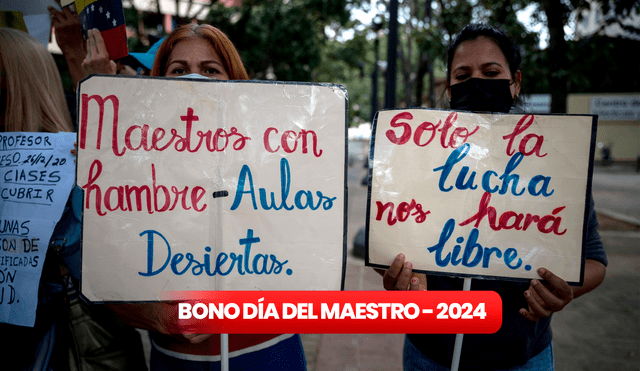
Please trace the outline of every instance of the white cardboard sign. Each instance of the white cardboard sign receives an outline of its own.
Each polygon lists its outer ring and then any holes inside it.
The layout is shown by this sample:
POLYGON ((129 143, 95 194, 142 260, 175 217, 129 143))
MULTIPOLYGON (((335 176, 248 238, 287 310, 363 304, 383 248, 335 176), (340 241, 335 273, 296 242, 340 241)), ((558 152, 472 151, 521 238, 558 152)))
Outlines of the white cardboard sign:
POLYGON ((371 150, 373 156, 367 217, 366 265, 387 268, 399 252, 414 264, 414 270, 444 275, 516 280, 539 278, 536 272, 539 267, 545 267, 572 284, 582 283, 584 264, 583 246, 586 229, 586 207, 590 188, 596 121, 594 116, 563 115, 481 114, 419 109, 382 111, 378 113, 371 150))
POLYGON ((342 288, 346 256, 345 227, 346 90, 338 85, 215 81, 207 80, 94 76, 82 82, 79 89, 78 184, 84 191, 83 262, 82 293, 92 301, 157 301, 165 292, 211 290, 337 290, 342 288))

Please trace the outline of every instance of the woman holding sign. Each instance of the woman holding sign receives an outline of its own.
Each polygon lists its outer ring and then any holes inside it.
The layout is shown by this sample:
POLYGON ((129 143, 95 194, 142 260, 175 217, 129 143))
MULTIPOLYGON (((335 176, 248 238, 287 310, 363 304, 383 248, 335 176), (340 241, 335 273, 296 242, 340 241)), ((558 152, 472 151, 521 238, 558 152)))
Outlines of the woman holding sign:
MULTIPOLYGON (((473 280, 472 290, 493 290, 500 294, 503 304, 503 322, 499 331, 489 335, 465 335, 460 360, 460 369, 503 370, 553 370, 553 354, 550 322, 552 313, 562 310, 571 300, 596 288, 605 278, 607 258, 597 230, 598 224, 591 199, 585 256, 584 284, 580 287, 572 287, 564 280, 545 268, 539 268, 537 272, 547 284, 535 279, 528 283, 481 280, 473 280)), ((511 111, 520 91, 522 74, 519 70, 521 59, 518 49, 503 31, 484 24, 469 24, 457 35, 448 49, 447 68, 447 90, 452 110, 495 112, 507 113, 511 111)), ((455 335, 447 334, 419 335, 410 333, 405 340, 403 363, 406 370, 447 370, 452 363, 455 335)), ((400 253, 395 259, 388 270, 382 271, 384 287, 388 290, 463 290, 463 279, 411 273, 413 265, 400 253)))
MULTIPOLYGON (((109 305, 125 322, 150 331, 152 340, 151 363, 151 370, 200 370, 221 369, 221 344, 219 335, 189 333, 189 329, 179 326, 177 304, 159 302, 144 304, 113 304, 109 305)), ((151 73, 152 76, 204 78, 222 80, 248 80, 248 76, 237 51, 226 35, 214 27, 207 25, 188 24, 175 30, 167 36, 158 49, 151 73)), ((306 370, 306 362, 300 336, 291 334, 229 334, 229 367, 233 370, 306 370)), ((93 32, 88 44, 90 56, 104 54, 99 35, 93 32)), ((90 61, 85 64, 99 65, 90 61)))
MULTIPOLYGON (((0 218, 3 224, 2 238, 5 242, 18 236, 22 238, 22 250, 0 255, 3 287, 0 293, 5 294, 6 284, 10 282, 16 286, 11 295, 0 296, 0 313, 11 313, 9 323, 0 323, 0 332, 4 338, 0 355, 6 362, 5 369, 33 370, 70 369, 72 362, 70 355, 85 356, 103 343, 83 332, 80 338, 70 328, 84 327, 77 320, 70 326, 65 291, 68 281, 64 281, 63 274, 77 285, 81 268, 81 241, 82 195, 80 188, 74 187, 67 199, 68 192, 56 199, 61 201, 61 216, 54 228, 35 220, 22 220, 23 215, 13 215, 5 209, 0 218), (25 299, 29 299, 32 291, 35 295, 35 307, 26 309, 6 307, 11 304, 16 305, 25 299), (30 309, 35 310, 35 322, 30 325, 20 321, 30 309), (50 241, 43 241, 33 236, 51 236, 50 241), (85 352, 76 352, 79 348, 90 349, 85 352), (11 279, 6 272, 13 272, 11 279)), ((69 179, 69 171, 73 172, 74 164, 66 158, 47 154, 49 161, 43 168, 44 156, 20 161, 13 160, 20 157, 20 151, 35 150, 52 153, 60 153, 67 150, 57 151, 64 131, 70 151, 75 137, 58 69, 54 60, 43 44, 25 32, 7 28, 0 28, 0 132, 30 132, 35 135, 16 133, 25 139, 13 146, 4 143, 3 153, 8 154, 13 147, 12 163, 3 163, 3 188, 19 184, 29 186, 38 191, 41 185, 48 182, 61 189, 66 178, 68 188, 75 178, 69 179), (57 136, 44 133, 59 133, 57 136)), ((96 305, 87 308, 82 322, 101 325, 99 340, 109 339, 119 344, 117 356, 113 356, 115 349, 100 348, 102 364, 118 365, 127 364, 131 370, 146 370, 140 337, 135 329, 124 325, 106 308, 96 305)), ((20 207, 19 214, 26 210, 42 206, 53 208, 56 193, 46 194, 51 196, 49 205, 40 197, 25 201, 20 207)))

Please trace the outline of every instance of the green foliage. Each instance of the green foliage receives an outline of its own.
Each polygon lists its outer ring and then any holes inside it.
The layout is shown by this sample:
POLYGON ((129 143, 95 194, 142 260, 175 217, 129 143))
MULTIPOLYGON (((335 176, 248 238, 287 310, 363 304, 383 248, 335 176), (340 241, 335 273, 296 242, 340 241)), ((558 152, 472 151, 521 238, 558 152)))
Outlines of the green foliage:
POLYGON ((454 1, 438 0, 439 10, 438 18, 440 18, 439 25, 440 30, 446 35, 448 39, 460 30, 465 25, 471 22, 473 11, 473 6, 470 1, 466 1, 462 0, 458 1, 454 1))
POLYGON ((130 37, 128 38, 127 39, 128 49, 130 53, 135 52, 142 52, 140 53, 146 52, 149 48, 150 47, 143 44, 142 43, 139 38, 134 37, 130 37))
POLYGON ((365 52, 369 46, 364 33, 344 43, 329 39, 325 34, 325 27, 330 26, 335 30, 353 26, 349 19, 349 7, 360 4, 361 0, 293 0, 288 2, 271 0, 245 0, 240 8, 227 8, 218 3, 212 5, 205 22, 219 28, 229 36, 239 51, 251 78, 262 79, 276 79, 282 81, 303 81, 328 82, 341 84, 348 88, 350 100, 350 115, 354 122, 358 122, 357 115, 369 115, 353 108, 369 106, 360 102, 361 98, 366 101, 369 88, 361 77, 367 64, 365 52), (354 97, 360 104, 354 102, 354 97))
POLYGON ((321 63, 313 72, 313 81, 320 82, 329 82, 343 85, 348 90, 349 98, 349 121, 351 125, 357 125, 362 122, 369 121, 371 114, 371 83, 370 72, 367 67, 372 65, 374 59, 372 47, 364 32, 360 32, 355 35, 353 39, 343 42, 332 40, 326 41, 321 53, 321 63))
POLYGON ((138 23, 139 18, 138 17, 138 11, 134 8, 128 8, 124 7, 123 10, 125 19, 125 23, 130 26, 136 27, 138 23))
POLYGON ((273 78, 285 81, 311 81, 312 72, 320 63, 320 54, 325 40, 323 28, 331 22, 346 23, 349 17, 346 0, 332 0, 324 1, 318 0, 288 1, 253 0, 244 2, 241 8, 226 8, 221 4, 217 3, 213 5, 205 21, 219 28, 228 35, 238 49, 251 75, 257 79, 273 78))
POLYGON ((71 75, 70 75, 67 63, 63 55, 54 53, 52 56, 55 62, 59 72, 62 81, 63 89, 66 93, 71 93, 72 95, 74 91, 73 86, 71 75))
MULTIPOLYGON (((398 105, 420 105, 431 84, 445 76, 446 48, 453 36, 465 25, 471 22, 488 22, 505 30, 522 49, 523 94, 548 93, 555 87, 553 78, 565 81, 569 92, 619 92, 637 90, 638 82, 637 69, 629 55, 630 51, 638 50, 638 42, 595 37, 580 41, 567 41, 565 48, 566 65, 559 66, 551 48, 539 50, 540 34, 528 31, 515 14, 530 5, 536 5, 532 18, 538 22, 547 22, 546 6, 557 4, 555 0, 401 0, 400 5, 398 83, 398 105), (631 79, 622 79, 623 73, 633 71, 631 79), (434 80, 429 79, 428 67, 434 70, 434 80)), ((297 81, 329 82, 343 85, 348 89, 350 105, 349 116, 352 126, 371 119, 372 74, 375 60, 374 53, 375 32, 372 27, 349 19, 349 12, 353 7, 369 10, 369 0, 247 0, 238 8, 227 8, 216 2, 212 6, 206 21, 227 33, 238 49, 252 78, 297 81), (338 33, 350 29, 353 36, 347 40, 327 37, 326 28, 338 33)), ((602 4, 606 3, 614 22, 635 6, 631 0, 609 3, 605 0, 599 0, 602 4)), ((587 0, 565 0, 560 8, 565 14, 554 14, 567 21, 570 11, 587 7, 587 0)), ((378 101, 383 104, 385 75, 382 68, 379 73, 378 101)), ((385 35, 379 39, 380 60, 386 60, 387 39, 385 35)), ((383 12, 379 15, 384 18, 389 16, 383 12)), ((389 1, 378 0, 383 5, 389 1)))
POLYGON ((636 59, 629 56, 635 51, 640 50, 640 41, 620 38, 612 38, 604 36, 594 36, 588 39, 569 42, 570 51, 569 55, 571 68, 567 71, 570 83, 569 92, 574 93, 637 92, 640 85, 640 79, 638 63, 636 59))

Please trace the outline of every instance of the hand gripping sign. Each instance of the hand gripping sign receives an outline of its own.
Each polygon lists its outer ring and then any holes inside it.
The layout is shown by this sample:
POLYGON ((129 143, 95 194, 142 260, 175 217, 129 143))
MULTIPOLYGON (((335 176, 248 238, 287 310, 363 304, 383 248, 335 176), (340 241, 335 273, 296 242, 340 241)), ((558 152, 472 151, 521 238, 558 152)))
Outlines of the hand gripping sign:
POLYGON ((345 226, 346 91, 338 85, 213 81, 178 79, 93 76, 81 83, 78 95, 78 184, 84 191, 83 262, 82 293, 92 301, 158 301, 160 291, 239 290, 337 290, 342 288, 346 255, 345 226))
POLYGON ((366 265, 386 268, 398 253, 403 253, 413 264, 415 270, 434 274, 519 280, 539 279, 537 269, 544 266, 572 285, 582 284, 588 200, 590 192, 596 122, 596 116, 503 114, 480 114, 420 109, 379 111, 374 127, 374 139, 371 145, 372 166, 369 189, 370 194, 367 216, 367 240, 366 265))

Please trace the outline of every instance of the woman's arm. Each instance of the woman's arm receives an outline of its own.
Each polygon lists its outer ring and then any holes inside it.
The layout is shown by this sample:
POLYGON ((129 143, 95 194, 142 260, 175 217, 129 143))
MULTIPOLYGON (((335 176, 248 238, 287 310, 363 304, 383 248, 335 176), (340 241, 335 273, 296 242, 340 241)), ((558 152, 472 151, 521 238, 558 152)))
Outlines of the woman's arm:
MULTIPOLYGON (((82 63, 86 56, 85 45, 82 34, 82 28, 76 12, 71 10, 71 7, 66 7, 59 11, 53 7, 49 7, 48 9, 52 17, 52 25, 55 30, 55 35, 57 43, 61 50, 66 61, 72 81, 74 91, 77 87, 77 83, 85 77, 82 67, 82 63)), ((57 0, 58 5, 61 3, 57 0)))

